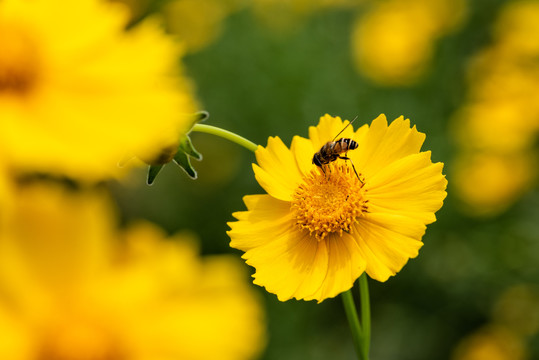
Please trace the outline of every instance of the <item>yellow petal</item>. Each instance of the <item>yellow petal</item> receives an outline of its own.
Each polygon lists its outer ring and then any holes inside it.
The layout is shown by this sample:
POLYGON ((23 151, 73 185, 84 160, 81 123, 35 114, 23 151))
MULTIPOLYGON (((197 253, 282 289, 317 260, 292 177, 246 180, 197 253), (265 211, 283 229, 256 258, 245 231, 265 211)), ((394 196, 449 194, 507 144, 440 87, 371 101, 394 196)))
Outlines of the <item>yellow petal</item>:
POLYGON ((228 223, 231 229, 228 233, 231 238, 230 246, 245 251, 243 257, 249 265, 253 266, 256 270, 254 283, 266 288, 268 292, 275 293, 282 302, 291 298, 322 301, 349 289, 365 268, 365 262, 361 257, 361 253, 354 237, 347 234, 340 236, 333 234, 323 241, 319 241, 297 228, 287 203, 276 199, 268 195, 258 195, 244 198, 249 211, 234 214, 240 221, 228 223))
POLYGON ((407 231, 414 235, 424 234, 424 225, 419 222, 406 224, 406 219, 393 216, 378 216, 374 215, 366 217, 356 225, 357 236, 359 237, 359 245, 367 264, 366 271, 369 276, 379 281, 385 281, 391 276, 395 275, 405 265, 409 258, 417 257, 419 248, 424 244, 415 236, 410 236, 407 231))
POLYGON ((315 153, 320 149, 313 147, 313 142, 308 139, 299 136, 295 136, 292 141, 291 147, 291 151, 295 157, 297 166, 300 170, 303 176, 307 176, 310 172, 315 166, 312 162, 313 157, 315 153))
POLYGON ((293 220, 290 211, 290 205, 286 202, 276 199, 268 195, 253 195, 244 197, 244 199, 249 211, 237 212, 232 215, 241 221, 227 223, 231 229, 227 232, 231 239, 230 246, 245 251, 264 245, 268 240, 261 234, 280 234, 288 230, 293 220))
POLYGON ((291 200, 291 197, 298 184, 301 180, 301 174, 296 164, 296 161, 292 153, 285 145, 279 137, 269 137, 267 147, 260 146, 256 151, 256 156, 258 165, 253 164, 253 169, 257 180, 262 187, 271 195, 278 199, 287 201, 291 200))
POLYGON ((317 299, 320 303, 323 299, 334 297, 341 293, 350 289, 353 285, 356 279, 365 271, 366 265, 365 259, 359 247, 355 238, 351 234, 343 233, 342 237, 333 233, 326 241, 328 245, 329 259, 327 275, 317 292, 305 299, 317 299))
POLYGON ((407 156, 386 167, 368 180, 367 184, 369 204, 369 211, 376 212, 386 212, 403 214, 407 216, 419 219, 426 224, 436 221, 434 213, 441 208, 446 192, 447 181, 442 173, 443 163, 431 163, 429 151, 421 153, 407 156))
POLYGON ((315 151, 319 151, 322 146, 328 142, 336 140, 336 136, 346 138, 351 138, 354 136, 353 127, 349 125, 340 135, 339 133, 345 128, 349 121, 342 121, 340 117, 333 117, 327 114, 320 118, 319 124, 315 127, 309 127, 309 138, 312 142, 315 151))
POLYGON ((381 114, 378 118, 374 120, 361 140, 357 140, 359 147, 350 155, 358 169, 362 174, 369 178, 382 168, 405 156, 419 152, 423 143, 425 138, 425 134, 418 132, 415 127, 410 128, 410 123, 408 119, 405 120, 402 116, 395 120, 388 126, 385 115, 381 114))
POLYGON ((328 250, 325 242, 319 242, 304 233, 291 229, 291 230, 264 246, 246 253, 244 257, 249 265, 253 266, 256 270, 254 283, 264 287, 270 292, 276 294, 281 301, 285 301, 291 298, 303 299, 317 290, 325 279, 328 268, 328 250))

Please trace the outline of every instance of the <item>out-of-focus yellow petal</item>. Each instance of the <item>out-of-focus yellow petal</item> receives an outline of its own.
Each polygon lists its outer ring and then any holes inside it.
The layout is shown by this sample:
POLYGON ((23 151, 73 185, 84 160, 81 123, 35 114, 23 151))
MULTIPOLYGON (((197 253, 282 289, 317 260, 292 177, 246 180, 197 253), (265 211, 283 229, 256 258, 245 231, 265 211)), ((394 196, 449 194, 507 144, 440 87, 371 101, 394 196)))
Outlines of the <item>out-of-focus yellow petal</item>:
POLYGON ((352 51, 356 66, 362 74, 377 83, 388 86, 400 86, 414 84, 426 73, 433 54, 436 40, 441 36, 454 29, 461 23, 466 11, 466 2, 462 0, 390 0, 381 2, 375 2, 363 13, 356 20, 352 35, 352 51))
POLYGON ((0 139, 7 157, 13 166, 23 170, 66 175, 82 179, 94 180, 123 173, 116 164, 128 153, 145 155, 157 153, 161 148, 174 143, 187 128, 189 120, 185 115, 197 110, 189 81, 182 76, 176 64, 180 55, 178 45, 162 32, 155 20, 149 19, 126 32, 127 13, 121 5, 95 0, 83 0, 75 2, 6 0, 0 3, 0 33, 3 39, 0 48, 0 139))
POLYGON ((489 324, 464 338, 457 346, 452 355, 451 360, 521 360, 528 359, 528 354, 523 339, 517 336, 508 329, 503 327, 489 324))
POLYGON ((538 174, 536 169, 537 157, 532 154, 511 153, 507 154, 485 153, 477 153, 473 154, 462 154, 456 161, 453 175, 455 186, 455 190, 465 205, 465 210, 473 214, 482 216, 498 214, 503 211, 532 186, 538 174))
POLYGON ((0 336, 6 341, 0 341, 0 356, 14 360, 51 359, 79 359, 81 353, 88 359, 223 359, 227 360, 250 359, 260 354, 265 345, 264 316, 259 299, 247 282, 248 276, 240 261, 226 256, 200 257, 196 241, 192 236, 179 234, 169 240, 163 231, 145 222, 132 226, 124 233, 115 227, 113 215, 106 197, 98 193, 88 193, 54 187, 27 185, 14 195, 14 206, 0 228, 0 336))

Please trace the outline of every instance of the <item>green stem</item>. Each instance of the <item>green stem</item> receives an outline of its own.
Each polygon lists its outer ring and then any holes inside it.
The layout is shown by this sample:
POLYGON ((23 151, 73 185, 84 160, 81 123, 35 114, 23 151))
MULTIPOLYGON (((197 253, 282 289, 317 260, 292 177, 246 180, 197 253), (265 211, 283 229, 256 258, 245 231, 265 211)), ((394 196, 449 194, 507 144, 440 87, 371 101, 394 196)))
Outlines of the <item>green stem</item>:
POLYGON ((215 135, 223 138, 233 142, 253 152, 257 151, 258 145, 236 134, 226 130, 213 126, 202 124, 195 124, 192 129, 192 131, 206 133, 215 135))
POLYGON ((349 324, 352 334, 353 341, 356 352, 358 359, 363 360, 367 360, 367 358, 363 348, 362 347, 363 340, 362 331, 353 297, 351 289, 340 294, 342 299, 345 311, 349 324))
POLYGON ((361 320, 363 328, 362 347, 368 359, 369 350, 370 348, 371 330, 371 321, 370 304, 368 282, 367 274, 363 273, 359 280, 360 297, 361 309, 361 320))

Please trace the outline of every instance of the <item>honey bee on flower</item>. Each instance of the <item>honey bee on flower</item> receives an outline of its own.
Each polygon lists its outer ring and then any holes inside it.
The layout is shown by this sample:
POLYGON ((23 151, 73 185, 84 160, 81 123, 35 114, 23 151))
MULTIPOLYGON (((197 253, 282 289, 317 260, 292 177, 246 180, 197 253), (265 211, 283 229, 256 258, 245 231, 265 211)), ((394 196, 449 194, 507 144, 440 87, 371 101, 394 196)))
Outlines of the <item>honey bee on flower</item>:
MULTIPOLYGON (((364 273, 379 281, 385 281, 402 269, 408 260, 417 256, 427 224, 436 221, 434 213, 442 207, 447 181, 442 173, 443 163, 432 163, 430 151, 420 151, 426 136, 410 126, 410 121, 400 117, 389 124, 382 114, 369 125, 364 125, 355 131, 338 117, 324 115, 316 127, 310 127, 308 138, 295 136, 289 149, 278 137, 269 137, 267 147, 259 146, 256 152, 257 164, 253 164, 255 178, 268 194, 244 196, 247 211, 233 213, 237 221, 229 223, 231 246, 246 252, 243 256, 247 263, 255 268, 254 283, 264 287, 283 301, 291 298, 322 301, 350 289, 355 281, 364 273), (319 172, 316 153, 321 152, 331 138, 341 131, 343 139, 354 139, 354 150, 344 155, 352 161, 319 161, 326 169, 319 172), (325 171, 331 171, 331 176, 326 176, 325 171)), ((351 149, 350 142, 341 149, 351 149)))
POLYGON ((347 160, 351 162, 354 172, 359 180, 361 181, 353 163, 351 159, 347 155, 348 151, 356 149, 358 146, 357 142, 349 138, 342 138, 335 140, 341 133, 357 119, 357 116, 343 128, 333 139, 322 146, 319 151, 314 154, 312 161, 312 163, 319 167, 325 174, 324 165, 330 164, 330 163, 339 159, 347 160), (344 152, 344 156, 342 155, 344 152))

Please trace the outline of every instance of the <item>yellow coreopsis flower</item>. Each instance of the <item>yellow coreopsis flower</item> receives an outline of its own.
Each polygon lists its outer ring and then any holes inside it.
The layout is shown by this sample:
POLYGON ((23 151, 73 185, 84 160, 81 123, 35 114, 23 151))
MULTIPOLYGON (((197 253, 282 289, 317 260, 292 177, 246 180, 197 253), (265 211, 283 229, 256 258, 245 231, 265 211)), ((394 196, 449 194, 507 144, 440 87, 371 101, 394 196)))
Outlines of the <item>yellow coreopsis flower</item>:
POLYGON ((11 162, 24 170, 58 173, 76 177, 93 179, 117 173, 117 163, 127 153, 147 155, 175 142, 181 132, 186 130, 188 120, 184 115, 196 111, 187 80, 178 75, 178 45, 163 33, 155 21, 149 20, 127 31, 128 11, 120 4, 96 0, 81 0, 68 2, 59 0, 2 0, 0 7, 0 151, 6 153, 11 162))
POLYGON ((464 210, 473 214, 483 216, 490 216, 502 212, 525 192, 531 189, 538 174, 536 167, 538 159, 534 154, 517 152, 511 153, 481 152, 477 151, 473 152, 468 151, 457 157, 455 163, 453 176, 456 194, 461 198, 465 205, 464 210))
POLYGON ((257 18, 264 24, 275 30, 284 31, 292 29, 303 23, 307 17, 321 11, 333 8, 353 7, 364 2, 356 0, 255 0, 250 2, 253 12, 257 18))
POLYGON ((454 116, 455 133, 460 147, 454 172, 456 191, 470 214, 491 216, 503 212, 537 183, 537 138, 539 134, 539 64, 537 60, 539 53, 539 46, 535 40, 539 35, 539 4, 535 1, 514 1, 503 6, 494 25, 492 44, 480 51, 470 62, 467 101, 454 116))
POLYGON ((524 343, 523 339, 519 337, 508 329, 498 326, 492 325, 488 325, 465 338, 459 344, 451 357, 451 360, 523 360, 528 358, 528 352, 524 343))
POLYGON ((361 73, 375 82, 384 85, 408 85, 414 83, 424 75, 433 56, 435 43, 438 38, 461 21, 465 7, 465 1, 443 0, 415 0, 409 1, 393 0, 378 2, 374 2, 368 11, 356 20, 352 35, 352 53, 356 66, 361 73))
POLYGON ((258 298, 249 284, 240 262, 228 256, 199 257, 195 242, 183 234, 169 239, 156 227, 146 223, 133 226, 126 232, 116 231, 109 203, 90 194, 74 195, 57 188, 33 187, 24 189, 18 194, 16 204, 0 230, 0 358, 14 360, 40 360, 44 359, 87 360, 226 359, 230 360, 251 359, 260 353, 264 345, 263 313, 258 298))
POLYGON ((376 280, 385 281, 400 270, 410 258, 417 256, 427 224, 436 221, 434 213, 442 206, 447 182, 442 172, 443 163, 431 163, 430 152, 420 152, 425 135, 410 127, 410 121, 400 117, 388 125, 384 115, 380 115, 370 126, 364 125, 354 132, 349 125, 340 136, 354 140, 359 147, 346 153, 350 160, 338 159, 320 168, 313 164, 313 156, 325 144, 337 135, 347 124, 340 119, 325 115, 317 126, 309 128, 309 138, 294 137, 289 150, 278 137, 270 137, 266 147, 259 146, 256 154, 258 165, 253 165, 256 179, 268 194, 245 196, 244 200, 248 211, 234 213, 238 221, 230 223, 231 246, 246 252, 243 256, 247 263, 255 268, 254 283, 264 287, 283 301, 292 298, 323 301, 351 288, 355 280, 364 272, 376 280))
POLYGON ((221 34, 223 22, 227 16, 241 8, 243 4, 238 0, 175 0, 167 3, 164 9, 164 13, 168 30, 175 34, 179 35, 186 45, 187 51, 194 52, 201 50, 211 43, 221 34))

